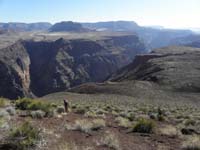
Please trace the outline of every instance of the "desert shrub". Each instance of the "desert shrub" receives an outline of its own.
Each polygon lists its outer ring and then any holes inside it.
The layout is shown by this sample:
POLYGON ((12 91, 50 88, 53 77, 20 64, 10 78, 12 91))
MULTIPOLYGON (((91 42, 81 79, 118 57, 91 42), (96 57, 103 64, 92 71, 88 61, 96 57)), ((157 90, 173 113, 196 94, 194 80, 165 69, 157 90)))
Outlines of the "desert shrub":
POLYGON ((51 106, 54 108, 58 107, 57 106, 57 104, 53 103, 51 103, 51 106))
POLYGON ((31 110, 35 111, 40 110, 44 111, 47 115, 52 112, 53 107, 52 106, 50 103, 45 102, 38 100, 31 99, 27 98, 22 98, 24 99, 20 99, 16 101, 16 107, 17 109, 26 110, 31 110))
POLYGON ((120 150, 120 146, 118 137, 112 132, 106 132, 102 138, 97 142, 97 145, 101 146, 105 146, 111 149, 116 150, 120 150))
POLYGON ((115 120, 115 121, 119 126, 127 128, 131 126, 131 122, 127 119, 122 117, 117 117, 115 120))
POLYGON ((56 110, 56 112, 60 114, 65 112, 65 108, 62 106, 58 106, 56 110))
POLYGON ((150 119, 152 119, 156 120, 157 116, 157 114, 155 113, 149 112, 148 115, 150 119))
POLYGON ((152 120, 141 118, 143 119, 139 119, 139 120, 133 127, 133 132, 146 133, 152 133, 155 126, 155 124, 152 120))
POLYGON ((182 145, 182 149, 187 150, 200 150, 200 137, 198 136, 192 136, 190 137, 189 137, 184 141, 182 145))
POLYGON ((5 110, 0 110, 0 118, 4 118, 8 120, 10 119, 10 117, 9 113, 5 110))
POLYGON ((160 121, 165 121, 165 119, 164 115, 158 114, 157 116, 157 120, 160 121))
POLYGON ((106 114, 106 111, 101 109, 97 109, 96 112, 97 115, 102 115, 106 114))
POLYGON ((131 112, 129 112, 126 117, 128 117, 126 118, 130 121, 134 121, 135 117, 135 114, 131 112))
POLYGON ((76 120, 74 125, 67 125, 66 128, 68 130, 75 130, 80 131, 86 133, 90 133, 92 131, 96 131, 104 127, 105 127, 105 121, 102 119, 86 120, 88 119, 83 119, 79 120, 76 120))
POLYGON ((105 118, 105 114, 103 113, 99 113, 98 109, 97 111, 89 111, 84 114, 84 116, 92 118, 97 117, 105 118))
POLYGON ((45 117, 45 112, 41 111, 43 110, 38 110, 36 111, 31 111, 30 114, 32 118, 41 119, 45 117))
POLYGON ((160 121, 164 121, 165 120, 165 116, 164 118, 165 114, 164 110, 163 110, 159 107, 158 106, 157 113, 157 120, 160 121))
POLYGON ((28 98, 23 98, 16 101, 16 108, 22 110, 27 110, 29 105, 31 104, 33 100, 28 98))
POLYGON ((107 112, 111 112, 116 109, 114 108, 116 107, 114 107, 110 105, 107 105, 103 107, 103 110, 107 112))
POLYGON ((88 111, 86 109, 81 107, 77 107, 74 111, 75 113, 80 114, 84 114, 88 111))
POLYGON ((15 108, 10 106, 11 107, 7 107, 6 110, 11 116, 13 116, 17 113, 16 112, 15 108))
POLYGON ((40 133, 38 129, 32 126, 29 122, 26 122, 24 123, 20 126, 12 131, 11 132, 8 139, 9 139, 9 144, 11 145, 15 145, 12 147, 16 147, 17 150, 26 150, 30 148, 31 147, 37 146, 36 145, 37 142, 40 138, 40 134, 38 133, 40 133))
POLYGON ((4 129, 6 124, 6 122, 5 118, 1 117, 0 118, 0 129, 4 129))
POLYGON ((92 128, 90 128, 94 131, 95 129, 95 131, 101 129, 101 128, 106 126, 105 120, 101 119, 96 119, 92 120, 92 128))
POLYGON ((196 123, 196 121, 191 119, 187 119, 184 124, 187 126, 191 126, 189 125, 194 126, 196 123))
POLYGON ((178 132, 177 128, 171 125, 167 125, 165 126, 160 129, 161 135, 163 135, 173 138, 177 136, 178 136, 179 132, 178 132))

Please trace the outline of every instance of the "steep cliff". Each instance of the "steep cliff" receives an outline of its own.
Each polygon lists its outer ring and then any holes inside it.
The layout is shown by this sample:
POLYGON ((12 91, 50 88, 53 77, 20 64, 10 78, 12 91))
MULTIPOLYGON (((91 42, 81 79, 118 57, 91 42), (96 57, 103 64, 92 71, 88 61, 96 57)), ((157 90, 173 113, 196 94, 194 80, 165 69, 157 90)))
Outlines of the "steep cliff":
POLYGON ((133 39, 132 37, 128 37, 133 41, 130 41, 126 36, 124 42, 120 36, 120 39, 116 38, 110 38, 102 41, 78 40, 68 40, 60 39, 54 42, 39 42, 27 41, 23 43, 28 52, 30 56, 31 62, 30 68, 31 78, 31 88, 34 94, 38 96, 42 96, 54 92, 61 91, 86 82, 99 82, 105 80, 107 76, 108 76, 123 66, 126 65, 134 58, 135 54, 144 52, 145 48, 143 44, 137 39, 133 39), (121 39, 121 43, 114 43, 121 39))
POLYGON ((30 61, 29 56, 26 50, 21 43, 22 42, 18 42, 13 45, 1 50, 0 53, 0 72, 1 70, 0 79, 0 94, 1 96, 13 99, 14 98, 26 96, 31 96, 31 93, 29 88, 30 84, 30 78, 29 69, 30 61))

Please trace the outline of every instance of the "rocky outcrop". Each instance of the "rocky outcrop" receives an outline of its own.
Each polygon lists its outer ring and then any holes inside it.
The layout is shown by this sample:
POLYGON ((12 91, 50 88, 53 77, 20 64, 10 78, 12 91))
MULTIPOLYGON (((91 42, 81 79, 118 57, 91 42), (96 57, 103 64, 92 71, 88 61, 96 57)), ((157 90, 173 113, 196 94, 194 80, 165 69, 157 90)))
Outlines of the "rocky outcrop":
POLYGON ((151 54, 143 55, 136 56, 135 60, 130 64, 119 71, 111 77, 110 76, 110 81, 117 81, 115 82, 124 81, 137 80, 148 81, 153 82, 159 85, 167 88, 173 90, 181 92, 200 92, 200 71, 199 67, 200 59, 200 49, 196 48, 188 47, 179 47, 169 47, 155 50, 151 54))
POLYGON ((10 98, 14 98, 28 96, 32 93, 37 96, 42 96, 54 92, 62 91, 86 82, 99 82, 105 80, 107 76, 113 73, 120 68, 130 63, 136 54, 145 52, 145 48, 143 44, 136 35, 129 36, 109 37, 98 41, 84 40, 69 40, 59 39, 55 41, 20 41, 13 45, 5 49, 1 50, 1 66, 0 71, 4 72, 1 74, 0 95, 10 98))
POLYGON ((17 42, 17 43, 7 48, 1 50, 0 53, 0 73, 1 71, 0 78, 0 95, 11 99, 19 97, 27 96, 31 96, 31 93, 29 88, 30 84, 30 78, 29 69, 30 61, 29 56, 26 50, 21 43, 22 42, 17 42))

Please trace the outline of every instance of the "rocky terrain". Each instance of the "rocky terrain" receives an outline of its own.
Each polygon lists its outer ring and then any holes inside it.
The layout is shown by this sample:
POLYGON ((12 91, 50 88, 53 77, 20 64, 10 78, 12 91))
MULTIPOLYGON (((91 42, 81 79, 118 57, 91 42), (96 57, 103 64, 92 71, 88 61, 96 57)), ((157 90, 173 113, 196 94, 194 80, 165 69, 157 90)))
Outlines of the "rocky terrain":
POLYGON ((108 81, 101 84, 84 84, 76 87, 70 90, 72 92, 84 93, 89 94, 98 94, 96 93, 105 94, 117 94, 136 97, 141 100, 147 99, 145 100, 166 101, 192 101, 196 103, 199 103, 198 97, 199 93, 199 70, 198 65, 200 48, 184 47, 178 46, 180 47, 168 47, 154 50, 154 51, 148 54, 140 55, 136 56, 133 62, 118 71, 108 78, 108 81))
POLYGON ((149 81, 154 82, 162 86, 168 86, 173 89, 184 92, 199 92, 200 87, 199 86, 199 70, 198 66, 200 54, 200 49, 196 48, 186 47, 168 47, 166 48, 158 49, 154 51, 153 50, 150 54, 142 55, 137 56, 133 63, 124 68, 115 76, 111 77, 111 81, 134 80, 138 80, 149 81))

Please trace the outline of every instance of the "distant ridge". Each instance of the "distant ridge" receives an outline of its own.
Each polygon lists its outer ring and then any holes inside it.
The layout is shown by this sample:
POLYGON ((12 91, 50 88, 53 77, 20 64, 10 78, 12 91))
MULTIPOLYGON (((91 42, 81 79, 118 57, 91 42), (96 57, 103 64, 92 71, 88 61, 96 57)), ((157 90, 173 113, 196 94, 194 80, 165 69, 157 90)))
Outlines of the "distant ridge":
POLYGON ((79 23, 76 23, 71 21, 66 21, 68 22, 62 22, 54 24, 49 30, 51 32, 85 32, 90 30, 85 28, 79 23))
POLYGON ((51 24, 47 22, 43 22, 29 23, 12 22, 11 22, 9 23, 0 23, 0 29, 2 30, 6 30, 21 31, 28 31, 43 30, 47 30, 52 26, 51 24))

